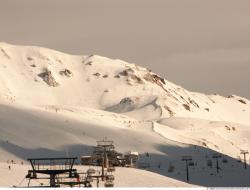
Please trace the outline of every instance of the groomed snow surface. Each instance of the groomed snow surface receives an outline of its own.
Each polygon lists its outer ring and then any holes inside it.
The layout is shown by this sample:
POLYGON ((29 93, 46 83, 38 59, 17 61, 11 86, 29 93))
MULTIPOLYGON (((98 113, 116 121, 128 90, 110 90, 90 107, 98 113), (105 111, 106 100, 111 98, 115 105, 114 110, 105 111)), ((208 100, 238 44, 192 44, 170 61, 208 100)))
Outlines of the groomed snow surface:
MULTIPOLYGON (((136 151, 140 153, 139 169, 125 168, 117 168, 115 183, 116 187, 135 187, 218 186, 249 186, 249 167, 245 170, 242 161, 243 157, 240 153, 241 149, 250 150, 250 101, 244 98, 233 95, 226 97, 215 95, 207 95, 188 91, 170 82, 147 69, 119 60, 113 60, 96 55, 80 56, 70 55, 39 47, 15 46, 0 42, 0 186, 11 187, 20 183, 25 176, 29 167, 25 160, 30 157, 77 156, 90 154, 97 141, 105 137, 115 142, 116 148, 119 152, 136 151), (184 155, 192 155, 193 161, 190 167, 190 182, 186 183, 185 163, 181 160, 184 155), (216 153, 220 153, 224 156, 219 159, 220 171, 216 172, 216 161, 212 156, 216 153), (9 171, 7 162, 13 160, 17 163, 13 165, 9 171), (212 166, 207 164, 212 161, 212 166), (148 164, 148 169, 143 167, 148 164), (23 161, 24 165, 19 164, 23 161)), ((247 165, 250 160, 247 156, 247 165)))

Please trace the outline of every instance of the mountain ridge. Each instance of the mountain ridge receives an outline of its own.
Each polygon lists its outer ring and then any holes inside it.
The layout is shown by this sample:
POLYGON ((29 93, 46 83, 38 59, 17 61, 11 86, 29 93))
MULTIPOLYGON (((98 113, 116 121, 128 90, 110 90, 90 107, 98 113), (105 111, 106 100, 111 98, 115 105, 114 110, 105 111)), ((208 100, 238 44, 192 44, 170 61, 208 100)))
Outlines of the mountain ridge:
POLYGON ((149 70, 145 68, 119 60, 113 60, 108 58, 95 55, 71 55, 48 49, 32 46, 15 46, 4 43, 0 43, 0 56, 1 74, 0 78, 1 84, 0 89, 1 91, 0 96, 4 100, 25 102, 27 104, 35 104, 39 102, 43 104, 78 106, 93 108, 126 114, 140 119, 149 120, 175 116, 200 118, 205 119, 237 122, 246 124, 249 124, 246 112, 250 111, 250 101, 244 98, 237 96, 233 96, 225 97, 217 95, 207 95, 195 92, 191 92, 181 87, 170 82, 149 70), (140 117, 141 113, 154 112, 154 108, 159 113, 150 118, 140 117), (243 116, 238 119, 232 117, 235 113, 239 113, 243 116), (29 89, 33 89, 32 93, 28 93, 29 89), (223 117, 226 115, 230 115, 230 117, 223 117), (225 104, 229 105, 224 108, 225 104))
MULTIPOLYGON (((249 185, 249 181, 239 162, 241 160, 240 153, 242 149, 250 150, 250 100, 234 95, 226 97, 215 95, 209 95, 189 91, 165 79, 148 69, 120 60, 115 60, 95 55, 71 55, 44 48, 27 46, 16 46, 0 42, 0 163, 10 159, 21 163, 30 157, 43 157, 80 156, 90 154, 97 141, 106 138, 114 141, 118 152, 136 151, 140 154, 139 164, 147 163, 151 166, 147 169, 165 176, 166 180, 161 180, 162 186, 173 178, 179 180, 174 183, 179 186, 186 184, 178 182, 185 180, 184 164, 181 158, 185 155, 192 155, 194 162, 200 163, 192 169, 192 184, 204 186, 238 186, 249 185), (221 178, 215 178, 214 168, 207 168, 207 161, 213 159, 213 154, 222 154, 228 163, 222 166, 228 173, 221 178)), ((154 181, 147 184, 155 186, 154 181)), ((145 172, 140 170, 140 176, 145 172)), ((0 185, 6 183, 0 180, 0 185)), ((11 187, 11 182, 7 182, 11 187)))

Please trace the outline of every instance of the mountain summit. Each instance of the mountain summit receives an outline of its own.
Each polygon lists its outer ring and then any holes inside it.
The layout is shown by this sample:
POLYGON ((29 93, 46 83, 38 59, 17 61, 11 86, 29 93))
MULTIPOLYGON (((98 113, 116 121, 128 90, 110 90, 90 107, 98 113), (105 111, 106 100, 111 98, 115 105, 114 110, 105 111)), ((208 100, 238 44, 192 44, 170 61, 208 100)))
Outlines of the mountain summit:
MULTIPOLYGON (((105 138, 114 140, 118 152, 139 151, 141 163, 148 163, 152 166, 149 170, 183 181, 182 171, 184 166, 180 158, 184 155, 192 155, 197 162, 199 166, 206 166, 208 160, 215 153, 223 154, 228 162, 236 163, 241 150, 250 150, 250 100, 234 95, 226 97, 192 92, 172 83, 148 69, 119 60, 115 60, 95 55, 71 55, 40 47, 24 46, 15 46, 0 42, 0 160, 25 160, 29 157, 78 156, 90 153, 97 140, 105 138), (171 174, 165 169, 174 166, 176 172, 171 174), (159 170, 159 165, 164 168, 159 170)), ((244 173, 228 167, 228 171, 232 171, 228 177, 220 178, 217 182, 213 180, 206 180, 212 176, 205 170, 202 174, 197 172, 192 174, 193 184, 205 186, 218 185, 227 186, 225 185, 237 186, 249 184, 249 179, 245 179, 244 173), (234 175, 242 180, 231 180, 234 175)))
POLYGON ((74 55, 70 55, 52 50, 38 47, 20 46, 15 46, 3 43, 0 43, 0 96, 1 100, 21 103, 27 105, 39 106, 46 105, 57 105, 85 107, 123 114, 141 120, 158 120, 163 118, 176 117, 188 117, 213 120, 218 121, 226 121, 247 124, 249 124, 249 107, 250 103, 247 99, 236 96, 223 97, 218 95, 208 95, 192 92, 170 82, 160 76, 145 68, 119 60, 114 60, 95 55, 78 56, 74 55))

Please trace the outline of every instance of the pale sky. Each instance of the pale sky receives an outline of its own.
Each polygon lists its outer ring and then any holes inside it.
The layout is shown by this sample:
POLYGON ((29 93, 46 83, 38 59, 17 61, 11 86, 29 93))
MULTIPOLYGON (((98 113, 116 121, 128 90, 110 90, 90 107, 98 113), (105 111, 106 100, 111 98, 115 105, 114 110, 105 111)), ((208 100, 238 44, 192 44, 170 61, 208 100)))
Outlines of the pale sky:
POLYGON ((149 68, 171 81, 189 90, 207 93, 218 93, 223 95, 236 94, 250 98, 250 0, 245 0, 0 0, 0 41, 20 45, 33 45, 46 47, 73 54, 96 54, 112 58, 117 58, 149 68))

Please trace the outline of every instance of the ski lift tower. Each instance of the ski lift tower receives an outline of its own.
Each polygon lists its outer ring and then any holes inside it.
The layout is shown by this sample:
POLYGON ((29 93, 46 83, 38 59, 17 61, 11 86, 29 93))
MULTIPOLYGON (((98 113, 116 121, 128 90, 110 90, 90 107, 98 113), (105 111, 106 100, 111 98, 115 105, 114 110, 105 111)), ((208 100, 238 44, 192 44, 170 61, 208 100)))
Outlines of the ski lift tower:
MULTIPOLYGON (((35 179, 33 180, 40 179, 49 179, 49 187, 60 187, 60 184, 65 184, 65 182, 60 181, 60 180, 65 179, 75 178, 79 180, 79 174, 78 174, 76 169, 73 169, 73 167, 77 158, 76 157, 72 157, 70 158, 37 158, 27 159, 30 163, 32 167, 32 170, 28 170, 28 174, 25 177, 29 179, 28 186, 28 188, 30 184, 30 180, 35 179), (50 176, 48 178, 40 177, 39 178, 37 174, 41 174, 50 176), (60 179, 59 181, 59 175, 63 175, 64 176, 60 176, 60 179)), ((68 183, 71 185, 77 185, 75 184, 74 184, 69 181, 68 183)))

